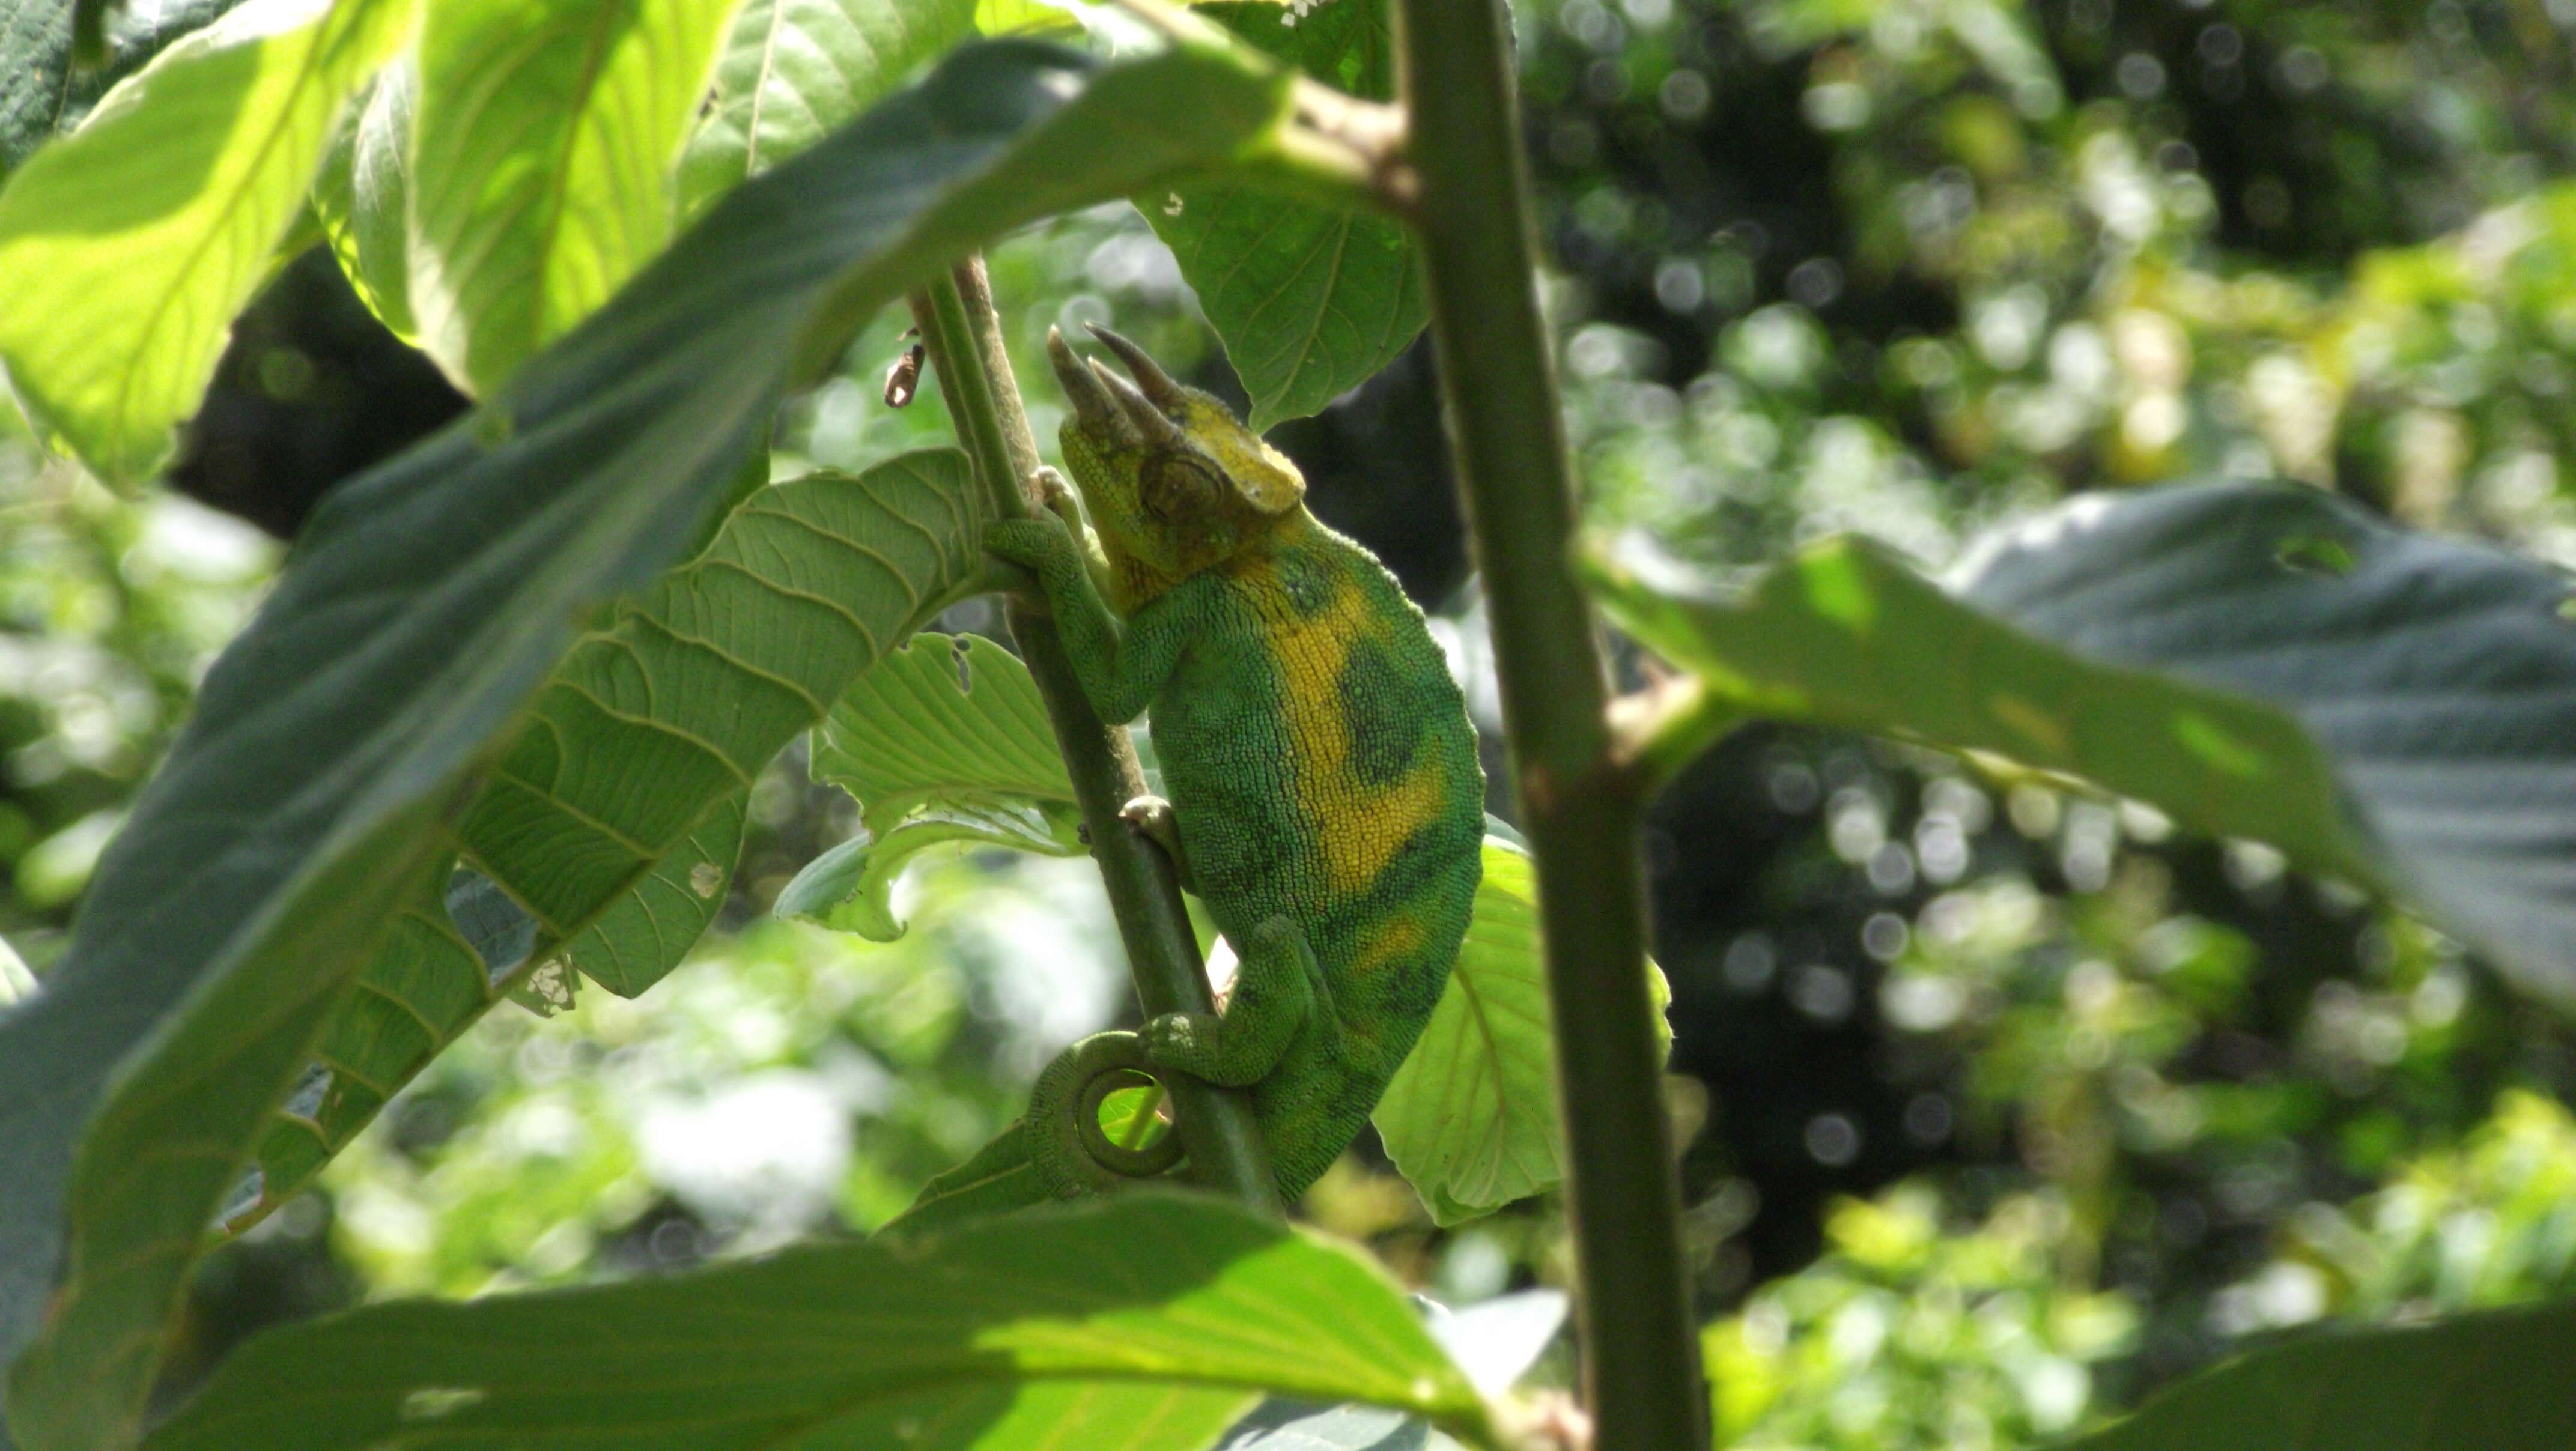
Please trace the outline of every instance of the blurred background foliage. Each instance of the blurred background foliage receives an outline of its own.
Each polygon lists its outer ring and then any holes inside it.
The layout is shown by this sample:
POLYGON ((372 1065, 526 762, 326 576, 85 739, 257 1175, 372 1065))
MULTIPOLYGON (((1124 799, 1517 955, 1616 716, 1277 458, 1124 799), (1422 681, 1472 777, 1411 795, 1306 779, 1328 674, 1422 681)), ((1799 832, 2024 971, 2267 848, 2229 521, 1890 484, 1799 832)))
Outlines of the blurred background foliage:
MULTIPOLYGON (((2571 0, 2293 5, 2256 0, 1522 0, 1516 16, 1568 409, 1596 531, 1643 529, 1707 564, 1750 567, 1820 533, 1863 530, 1937 569, 1981 526, 2070 493, 2204 474, 2287 475, 2405 519, 2576 564, 2576 155, 2571 0)), ((2156 814, 1879 742, 1760 726, 1727 740, 1670 789, 1650 823, 1658 953, 1671 977, 1688 1227, 1722 1424, 1747 1447, 2016 1447, 2086 1424, 2229 1349, 2320 1318, 2400 1319, 2576 1289, 2576 1036, 2422 925, 2248 844, 2183 840, 2156 814)), ((1084 864, 935 854, 900 889, 910 935, 885 947, 766 919, 779 888, 856 817, 791 751, 760 785, 736 899, 691 963, 637 1003, 594 992, 551 1020, 504 1008, 426 1074, 308 1196, 217 1257, 203 1279, 178 1378, 263 1324, 363 1298, 643 1274, 879 1222, 1013 1115, 1033 1071, 1062 1042, 1131 1012, 1099 892, 1084 864)), ((120 501, 14 436, 0 453, 0 928, 41 973, 118 814, 284 548, 183 496, 120 501)), ((283 537, 325 487, 455 413, 462 400, 369 319, 318 253, 293 263, 242 324, 174 483, 283 537)), ((1423 351, 1277 438, 1308 470, 1317 512, 1376 547, 1430 610, 1490 735, 1494 703, 1423 351)), ((1061 220, 996 249, 991 265, 1041 438, 1062 415, 1038 349, 1047 326, 1111 321, 1202 385, 1241 398, 1166 250, 1124 205, 1061 220)), ((1441 1233, 1366 1142, 1308 1197, 1309 1216, 1375 1243, 1396 1273, 1453 1302, 1562 1279, 1561 1227, 1544 1201, 1441 1233)), ((905 320, 889 315, 778 426, 777 473, 861 465, 948 434, 935 388, 899 412, 879 396, 905 320)))

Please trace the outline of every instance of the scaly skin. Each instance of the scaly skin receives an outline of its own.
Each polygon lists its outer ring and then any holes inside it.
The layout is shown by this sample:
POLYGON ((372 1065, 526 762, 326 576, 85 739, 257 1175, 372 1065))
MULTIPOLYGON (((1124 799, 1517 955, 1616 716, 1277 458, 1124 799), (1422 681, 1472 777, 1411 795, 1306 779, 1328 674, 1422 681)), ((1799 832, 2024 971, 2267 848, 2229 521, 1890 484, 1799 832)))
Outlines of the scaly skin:
POLYGON ((1105 1034, 1076 1046, 1042 1077, 1016 1147, 1002 1140, 933 1185, 903 1224, 926 1224, 943 1198, 965 1213, 1099 1188, 1122 1176, 1083 1143, 1081 1088, 1096 1072, 1123 1067, 1179 1072, 1250 1090, 1283 1199, 1300 1195, 1354 1139, 1438 1002, 1467 926, 1481 867, 1483 778, 1464 705, 1421 615, 1374 558, 1304 510, 1302 477, 1212 397, 1174 384, 1134 344, 1095 328, 1138 380, 1082 363, 1052 334, 1049 352, 1075 406, 1060 441, 1098 534, 1094 555, 1056 513, 993 526, 986 547, 1037 574, 1090 703, 1106 721, 1129 722, 1149 708, 1171 812, 1140 802, 1129 815, 1164 841, 1243 964, 1223 1016, 1161 1015, 1136 1034, 1105 1034))

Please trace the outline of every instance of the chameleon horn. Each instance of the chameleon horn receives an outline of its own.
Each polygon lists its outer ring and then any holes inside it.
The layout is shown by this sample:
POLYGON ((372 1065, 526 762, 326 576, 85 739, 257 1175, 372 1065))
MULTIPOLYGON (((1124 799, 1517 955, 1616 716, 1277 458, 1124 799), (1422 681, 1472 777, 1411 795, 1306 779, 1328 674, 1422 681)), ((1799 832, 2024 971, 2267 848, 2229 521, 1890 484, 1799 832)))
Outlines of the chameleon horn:
POLYGON ((1050 363, 1081 424, 1120 437, 1132 436, 1134 430, 1111 393, 1089 367, 1075 355, 1058 330, 1050 326, 1046 341, 1050 363))
POLYGON ((1128 425, 1149 447, 1176 448, 1186 443, 1185 432, 1133 384, 1095 359, 1089 365, 1097 380, 1116 401, 1128 425))
POLYGON ((1100 324, 1087 324, 1088 330, 1099 342, 1113 351, 1126 365, 1142 393, 1162 409, 1177 409, 1184 401, 1184 390, 1140 346, 1100 324))

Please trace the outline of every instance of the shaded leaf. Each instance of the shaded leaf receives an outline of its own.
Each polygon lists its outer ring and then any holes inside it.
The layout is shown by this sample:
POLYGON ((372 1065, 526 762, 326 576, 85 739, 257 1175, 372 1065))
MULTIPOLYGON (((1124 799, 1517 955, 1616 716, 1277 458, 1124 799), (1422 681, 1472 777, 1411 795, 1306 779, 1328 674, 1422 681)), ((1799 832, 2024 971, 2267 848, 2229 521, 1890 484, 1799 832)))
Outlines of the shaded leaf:
POLYGON ((735 0, 441 0, 426 13, 418 50, 419 86, 412 150, 408 293, 421 345, 467 393, 485 395, 543 346, 589 314, 666 244, 671 233, 678 153, 699 108, 735 0))
POLYGON ((694 560, 575 646, 537 697, 535 709, 468 810, 459 836, 479 869, 477 898, 446 897, 449 914, 471 899, 483 925, 463 924, 479 956, 418 910, 324 1030, 318 1063, 261 1141, 258 1192, 225 1218, 237 1232, 290 1198, 427 1063, 504 993, 544 1015, 572 1006, 577 971, 625 997, 636 995, 674 968, 721 907, 739 849, 748 779, 874 658, 879 641, 901 639, 977 576, 983 515, 962 454, 937 450, 894 458, 857 477, 823 472, 756 491, 694 560), (497 956, 486 939, 506 929, 517 945, 497 956))
POLYGON ((2229 482, 2074 502, 1987 543, 1948 595, 1866 544, 1840 539, 1811 548, 1737 602, 1643 554, 1599 571, 1609 604, 1633 632, 1755 710, 1992 752, 2081 777, 2154 805, 2200 833, 2269 840, 2308 867, 2392 891, 2490 954, 2528 989, 2576 1005, 2576 625, 2559 613, 2570 584, 2560 571, 2492 549, 2400 531, 2319 490, 2229 482))
MULTIPOLYGON (((1334 210, 1231 182, 1181 187, 1166 197, 1140 197, 1139 206, 1178 260, 1251 399, 1251 426, 1262 431, 1283 420, 1310 415, 1375 374, 1402 353, 1429 318, 1415 248, 1402 226, 1376 215, 1334 210)), ((1276 4, 1246 3, 1202 7, 1244 38, 1329 83, 1368 99, 1388 99, 1393 89, 1392 45, 1384 0, 1329 0, 1301 14, 1276 4)))
POLYGON ((195 411, 227 340, 227 326, 267 274, 273 250, 299 212, 343 103, 401 41, 410 16, 409 0, 356 0, 327 8, 311 0, 255 0, 172 46, 110 94, 77 132, 33 156, 0 191, 0 359, 29 418, 49 441, 111 481, 134 481, 153 473, 171 449, 173 425, 195 411))
POLYGON ((718 800, 744 792, 765 763, 880 657, 975 583, 981 573, 982 498, 962 453, 942 448, 904 455, 855 476, 824 473, 761 490, 736 509, 706 554, 664 580, 610 628, 586 637, 556 671, 468 813, 460 834, 468 856, 537 917, 548 942, 567 940, 618 897, 718 800))
POLYGON ((2155 1396, 2139 1412, 2102 1432, 2071 1442, 2066 1451, 2423 1451, 2561 1451, 2576 1424, 2576 1382, 2565 1370, 2576 1349, 2576 1305, 2563 1303, 2473 1315, 2430 1326, 2310 1334, 2186 1379, 2155 1396))
POLYGON ((735 18, 718 63, 713 107, 688 143, 679 172, 682 216, 692 216, 721 192, 804 148, 864 110, 919 66, 975 33, 976 0, 748 0, 735 18))
POLYGON ((223 15, 239 0, 182 0, 178 3, 112 6, 106 18, 107 61, 91 68, 72 64, 75 0, 0 0, 0 179, 53 136, 76 125, 105 91, 149 62, 172 43, 223 15))
POLYGON ((412 1451, 505 1444, 574 1426, 593 1451, 727 1451, 777 1445, 1188 1448, 1206 1445, 1257 1389, 1383 1403, 1481 1431, 1482 1403, 1416 1322, 1402 1294, 1359 1252, 1255 1218, 1212 1198, 1138 1194, 1016 1217, 921 1242, 821 1245, 690 1275, 548 1294, 377 1306, 263 1335, 225 1365, 205 1392, 153 1433, 149 1451, 348 1451, 396 1442, 412 1451))
MULTIPOLYGON (((1539 941, 1534 877, 1525 851, 1489 835, 1470 928, 1442 998, 1412 1051, 1391 1081, 1372 1116, 1388 1154, 1441 1225, 1455 1224, 1552 1187, 1561 1180, 1561 1132, 1556 1120, 1550 1018, 1539 941)), ((1668 1050, 1671 1032, 1660 1011, 1670 997, 1660 972, 1650 964, 1659 1040, 1668 1050)))
POLYGON ((722 910, 740 856, 748 793, 722 800, 648 873, 561 952, 564 961, 617 996, 633 999, 676 968, 722 910))
MULTIPOLYGON (((325 498, 259 617, 209 673, 193 718, 102 863, 72 945, 35 997, 0 1020, 0 1348, 16 1354, 6 1412, 25 1451, 87 1446, 124 1437, 139 1417, 171 1306, 239 1167, 310 1059, 319 1033, 450 845, 450 824, 583 619, 611 598, 647 588, 703 531, 788 383, 813 378, 874 309, 989 235, 1232 156, 1283 117, 1284 84, 1230 53, 1181 49, 1117 67, 1025 42, 964 49, 918 88, 729 196, 632 286, 467 420, 325 498)), ((581 859, 600 912, 740 780, 640 776, 628 785, 667 833, 614 882, 581 859)))

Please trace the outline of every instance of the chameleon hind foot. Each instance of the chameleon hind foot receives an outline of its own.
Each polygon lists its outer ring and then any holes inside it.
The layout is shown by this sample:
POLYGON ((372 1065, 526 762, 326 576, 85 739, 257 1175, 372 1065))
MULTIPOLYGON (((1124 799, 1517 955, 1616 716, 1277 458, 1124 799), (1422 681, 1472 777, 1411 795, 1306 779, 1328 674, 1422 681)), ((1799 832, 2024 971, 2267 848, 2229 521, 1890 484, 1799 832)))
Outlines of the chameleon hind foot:
POLYGON ((1166 1013, 1149 1020, 1138 1034, 1145 1058, 1155 1067, 1183 1072, 1220 1086, 1245 1087, 1261 1081, 1276 1067, 1299 1034, 1311 1024, 1333 1025, 1331 995, 1303 934, 1284 917, 1273 917, 1248 933, 1240 946, 1241 962, 1227 1009, 1222 1015, 1166 1013))

